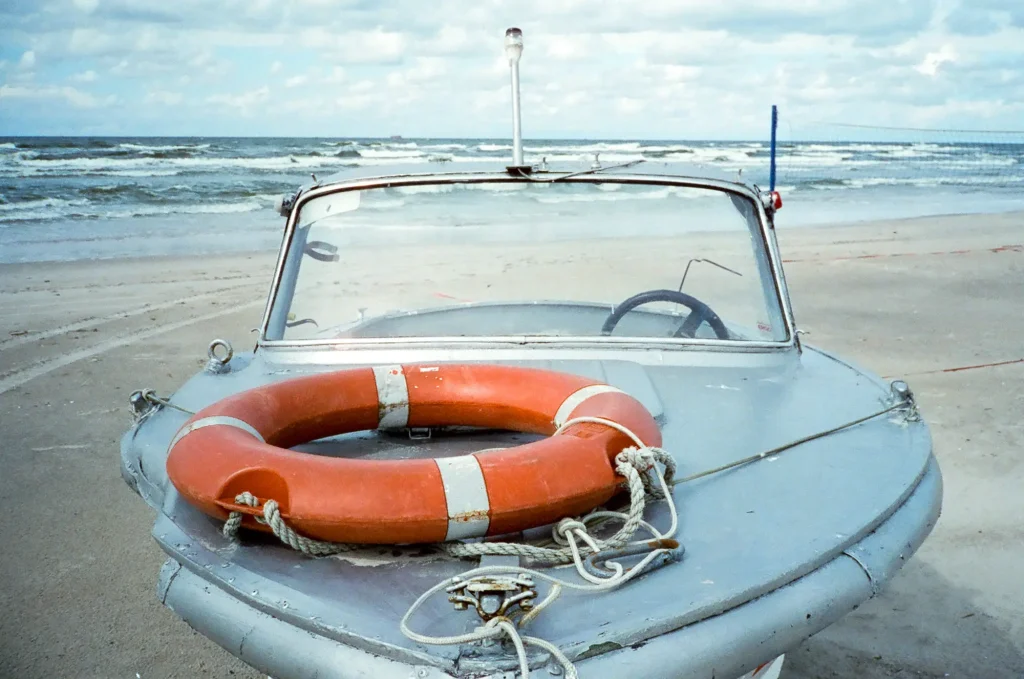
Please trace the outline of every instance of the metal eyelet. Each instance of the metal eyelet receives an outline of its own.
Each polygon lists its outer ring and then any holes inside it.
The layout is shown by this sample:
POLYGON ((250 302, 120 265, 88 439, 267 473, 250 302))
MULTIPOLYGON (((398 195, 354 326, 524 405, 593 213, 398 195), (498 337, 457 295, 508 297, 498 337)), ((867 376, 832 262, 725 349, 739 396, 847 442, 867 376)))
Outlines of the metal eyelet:
POLYGON ((228 341, 220 339, 215 339, 210 344, 208 348, 208 361, 205 369, 209 372, 216 374, 227 373, 229 369, 228 365, 233 357, 233 349, 231 345, 228 341), (224 355, 219 357, 217 349, 221 347, 224 349, 224 355))

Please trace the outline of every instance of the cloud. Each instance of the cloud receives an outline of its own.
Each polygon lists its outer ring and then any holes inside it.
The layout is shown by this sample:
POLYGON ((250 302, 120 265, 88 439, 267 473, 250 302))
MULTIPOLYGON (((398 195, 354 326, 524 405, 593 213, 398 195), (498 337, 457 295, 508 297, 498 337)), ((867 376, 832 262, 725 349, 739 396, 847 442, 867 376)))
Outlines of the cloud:
POLYGON ((73 55, 95 55, 113 52, 121 49, 123 43, 115 38, 115 36, 94 28, 76 28, 71 31, 67 44, 67 51, 73 55))
POLYGON ((502 55, 503 29, 518 24, 527 38, 522 70, 525 132, 536 136, 761 137, 769 105, 777 102, 793 131, 815 120, 962 127, 978 124, 1020 127, 1019 102, 1024 101, 1024 3, 1019 0, 793 0, 784 4, 752 0, 645 0, 641 9, 626 0, 477 0, 434 0, 426 12, 420 0, 229 0, 223 3, 189 0, 154 5, 146 0, 6 0, 0 3, 0 54, 8 63, 4 81, 37 94, 5 96, 5 125, 17 131, 45 132, 31 101, 69 101, 64 85, 103 83, 103 96, 80 90, 79 104, 53 114, 62 131, 101 125, 141 133, 179 129, 235 131, 239 116, 248 116, 245 129, 271 134, 414 134, 506 136, 509 101, 508 66, 502 55), (102 108, 112 93, 120 103, 116 111, 102 108))
POLYGON ((957 54, 953 48, 948 45, 943 45, 939 51, 928 53, 920 64, 914 67, 918 72, 932 77, 936 76, 941 66, 947 62, 955 62, 957 58, 957 54))
POLYGON ((152 91, 147 94, 144 100, 146 104, 156 104, 162 106, 176 106, 180 104, 184 101, 184 96, 179 92, 164 91, 152 91))
POLYGON ((270 97, 270 92, 269 87, 264 86, 257 89, 233 95, 225 94, 218 94, 207 97, 206 101, 211 104, 219 105, 229 109, 235 109, 241 116, 250 116, 254 114, 257 106, 266 102, 270 97))
POLYGON ((0 101, 7 100, 62 100, 74 108, 89 109, 111 106, 117 102, 116 94, 101 98, 69 86, 22 86, 2 85, 0 89, 0 101))

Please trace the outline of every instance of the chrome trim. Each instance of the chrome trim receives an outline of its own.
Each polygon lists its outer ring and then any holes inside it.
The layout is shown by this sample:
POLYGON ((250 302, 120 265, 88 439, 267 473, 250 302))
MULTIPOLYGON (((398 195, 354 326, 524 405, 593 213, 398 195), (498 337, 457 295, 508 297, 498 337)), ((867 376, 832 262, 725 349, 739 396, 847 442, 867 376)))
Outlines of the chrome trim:
POLYGON ((530 183, 538 178, 513 177, 505 173, 482 172, 478 173, 431 173, 398 175, 343 181, 324 186, 313 187, 299 194, 287 221, 278 260, 257 338, 257 348, 316 347, 328 346, 348 349, 379 348, 383 346, 480 347, 498 347, 514 345, 524 350, 531 346, 588 347, 598 346, 648 350, 653 348, 674 349, 697 347, 731 351, 799 349, 788 291, 783 277, 781 258, 768 217, 757 192, 747 185, 717 179, 664 175, 628 174, 597 174, 557 177, 559 181, 593 184, 610 182, 637 185, 669 186, 712 189, 741 196, 750 200, 755 207, 760 233, 774 284, 775 300, 782 315, 786 331, 786 339, 778 342, 705 340, 692 338, 600 337, 565 336, 561 337, 511 336, 471 338, 458 337, 375 338, 371 340, 330 339, 326 340, 267 340, 266 335, 272 310, 279 288, 287 256, 296 228, 296 221, 305 203, 328 194, 357 190, 452 183, 459 184, 494 183, 530 183))
POLYGON ((800 355, 790 347, 774 347, 770 349, 726 350, 707 348, 676 347, 666 350, 645 346, 634 351, 592 344, 578 347, 505 345, 476 347, 462 347, 446 345, 432 347, 398 346, 369 346, 351 350, 347 348, 296 346, 275 348, 262 354, 260 358, 269 373, 287 373, 328 370, 335 366, 365 366, 401 363, 405 365, 419 364, 494 362, 607 361, 628 361, 637 365, 715 368, 762 368, 784 370, 794 367, 800 355))

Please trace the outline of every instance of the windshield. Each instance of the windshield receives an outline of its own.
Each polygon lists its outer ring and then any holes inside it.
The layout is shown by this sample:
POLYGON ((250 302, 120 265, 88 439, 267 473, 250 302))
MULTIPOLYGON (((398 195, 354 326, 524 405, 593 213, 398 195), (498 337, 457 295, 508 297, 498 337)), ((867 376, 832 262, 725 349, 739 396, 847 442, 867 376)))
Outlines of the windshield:
POLYGON ((556 183, 498 179, 473 183, 439 183, 335 192, 307 201, 298 215, 266 333, 267 340, 320 340, 428 337, 619 337, 774 342, 788 340, 753 203, 749 198, 721 190, 654 183, 636 184, 591 176, 556 183))

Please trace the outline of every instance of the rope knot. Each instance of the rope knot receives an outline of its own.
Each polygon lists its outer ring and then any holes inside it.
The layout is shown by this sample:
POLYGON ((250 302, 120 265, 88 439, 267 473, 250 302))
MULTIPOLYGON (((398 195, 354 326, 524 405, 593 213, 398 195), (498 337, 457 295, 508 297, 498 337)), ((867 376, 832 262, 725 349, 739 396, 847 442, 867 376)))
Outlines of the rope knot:
POLYGON ((640 472, 643 473, 650 471, 653 467, 656 459, 652 449, 646 447, 642 448, 632 447, 627 447, 617 454, 615 459, 617 464, 628 464, 640 472))
MULTIPOLYGON (((222 529, 222 534, 229 539, 235 539, 242 524, 245 514, 239 511, 231 511, 222 529)), ((259 499, 246 490, 235 497, 235 503, 254 508, 260 507, 259 499)), ((256 520, 261 523, 266 523, 261 517, 256 517, 256 520)))
POLYGON ((567 517, 559 521, 554 527, 552 531, 552 538, 558 544, 563 546, 568 544, 568 540, 567 535, 573 531, 581 531, 585 533, 588 527, 581 521, 575 518, 567 517))

